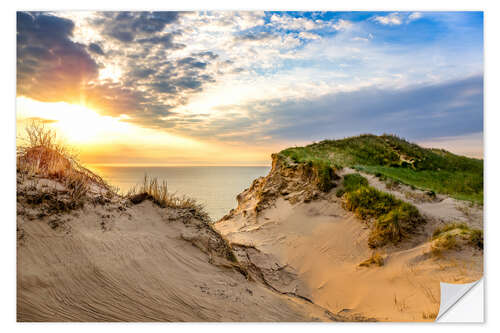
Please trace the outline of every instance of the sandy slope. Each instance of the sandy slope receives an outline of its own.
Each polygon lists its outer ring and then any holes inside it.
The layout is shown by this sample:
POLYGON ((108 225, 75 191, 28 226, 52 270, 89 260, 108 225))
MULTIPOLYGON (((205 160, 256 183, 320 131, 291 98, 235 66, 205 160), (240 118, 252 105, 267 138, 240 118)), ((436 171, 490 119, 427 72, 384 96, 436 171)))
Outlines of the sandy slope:
MULTIPOLYGON (((439 282, 460 283, 475 281, 482 276, 482 252, 468 247, 458 251, 450 251, 439 257, 431 254, 429 239, 435 227, 444 222, 457 219, 466 221, 472 225, 482 225, 482 213, 479 208, 470 207, 466 214, 463 209, 464 203, 441 197, 432 202, 420 202, 421 198, 417 192, 411 201, 404 193, 410 189, 400 188, 393 191, 400 198, 414 202, 428 220, 427 225, 409 240, 396 246, 389 246, 382 249, 385 260, 385 266, 358 267, 359 263, 368 258, 372 253, 367 244, 368 228, 364 222, 342 208, 341 200, 334 195, 335 189, 327 194, 318 193, 311 185, 307 171, 301 170, 291 171, 283 169, 279 162, 274 161, 273 168, 268 176, 257 181, 239 196, 239 207, 216 224, 216 228, 232 242, 253 251, 254 256, 250 258, 256 266, 273 267, 288 272, 293 278, 286 282, 276 283, 278 288, 292 290, 336 314, 348 314, 353 317, 395 321, 432 320, 429 315, 438 313, 440 296, 439 282)), ((369 177, 371 184, 385 190, 385 186, 373 177, 369 177)))
POLYGON ((64 213, 48 212, 47 201, 64 198, 65 189, 59 184, 48 180, 26 181, 18 179, 17 260, 17 321, 295 321, 336 320, 325 310, 298 297, 278 293, 256 279, 247 279, 226 260, 220 249, 221 238, 191 213, 181 210, 159 208, 147 200, 135 206, 115 195, 106 197, 102 189, 95 187, 93 195, 83 208, 64 213), (28 202, 41 191, 51 193, 51 197, 40 203, 28 202))

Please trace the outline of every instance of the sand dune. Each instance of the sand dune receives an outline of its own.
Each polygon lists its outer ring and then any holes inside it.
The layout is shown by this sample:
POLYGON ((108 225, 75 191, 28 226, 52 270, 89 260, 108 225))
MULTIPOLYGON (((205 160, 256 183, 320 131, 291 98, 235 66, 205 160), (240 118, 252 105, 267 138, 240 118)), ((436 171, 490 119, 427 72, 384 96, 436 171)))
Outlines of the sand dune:
MULTIPOLYGON (((267 177, 257 180, 251 187, 239 196, 239 207, 216 224, 216 228, 233 243, 249 245, 262 255, 272 256, 275 261, 274 265, 290 272, 296 278, 292 284, 297 293, 336 314, 345 314, 384 321, 412 321, 433 320, 439 309, 439 282, 465 283, 477 280, 482 276, 482 252, 468 247, 455 251, 449 251, 439 256, 432 254, 429 240, 435 227, 449 221, 466 221, 473 225, 482 225, 482 211, 459 201, 441 196, 431 202, 422 202, 417 190, 412 197, 404 194, 412 189, 401 186, 397 189, 389 190, 374 177, 367 176, 372 186, 381 188, 415 204, 426 218, 427 224, 408 240, 396 246, 391 245, 379 250, 385 262, 383 266, 359 267, 360 263, 370 257, 373 251, 367 245, 369 229, 365 223, 342 207, 342 199, 335 196, 334 191, 326 194, 317 191, 301 170, 290 173, 275 158, 273 169, 267 177)), ((346 169, 342 173, 349 173, 354 171, 346 169)))
MULTIPOLYGON (((162 208, 143 193, 133 197, 121 197, 91 176, 89 188, 79 203, 71 199, 75 184, 19 173, 17 179, 17 321, 404 321, 434 320, 439 308, 439 282, 468 283, 482 277, 482 251, 471 246, 465 246, 437 254, 431 250, 431 236, 436 227, 451 221, 460 221, 482 229, 482 208, 439 195, 431 198, 423 192, 399 185, 390 188, 373 176, 365 175, 371 185, 415 205, 427 221, 400 243, 388 245, 376 251, 384 264, 363 263, 375 253, 368 246, 369 224, 343 208, 343 199, 336 196, 334 190, 319 190, 317 180, 306 163, 287 168, 275 155, 269 175, 255 180, 251 187, 238 196, 238 207, 213 226, 197 209, 181 206, 162 208)), ((332 178, 340 185, 341 177, 354 170, 346 168, 332 178)))
POLYGON ((45 180, 22 181, 18 180, 17 321, 326 321, 342 319, 330 314, 320 307, 292 295, 282 295, 251 277, 246 277, 231 265, 220 250, 221 238, 191 213, 181 210, 159 208, 147 200, 137 205, 115 195, 106 198, 102 189, 95 187, 93 195, 94 205, 90 199, 83 208, 56 214, 47 214, 46 201, 33 204, 31 200, 36 193, 56 193, 59 199, 64 199, 65 188, 57 182, 45 180))

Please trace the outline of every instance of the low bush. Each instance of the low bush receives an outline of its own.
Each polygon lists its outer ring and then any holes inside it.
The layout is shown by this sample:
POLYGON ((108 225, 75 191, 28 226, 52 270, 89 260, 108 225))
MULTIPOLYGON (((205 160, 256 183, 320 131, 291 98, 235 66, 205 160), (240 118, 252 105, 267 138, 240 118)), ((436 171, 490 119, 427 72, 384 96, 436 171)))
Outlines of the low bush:
POLYGON ((419 224, 426 223, 416 207, 410 204, 396 198, 392 195, 378 190, 372 187, 361 185, 360 177, 356 177, 357 181, 351 180, 352 187, 355 188, 357 183, 359 187, 345 194, 345 207, 349 210, 354 212, 359 217, 363 219, 375 219, 368 240, 368 245, 373 248, 383 246, 390 242, 396 244, 408 236, 419 224))

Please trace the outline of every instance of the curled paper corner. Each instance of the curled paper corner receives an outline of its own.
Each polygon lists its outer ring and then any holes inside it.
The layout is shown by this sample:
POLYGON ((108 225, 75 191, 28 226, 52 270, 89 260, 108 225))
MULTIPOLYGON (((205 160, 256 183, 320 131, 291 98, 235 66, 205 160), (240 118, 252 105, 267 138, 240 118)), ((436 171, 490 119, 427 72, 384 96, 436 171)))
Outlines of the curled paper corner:
POLYGON ((483 309, 482 305, 483 299, 483 278, 471 283, 463 284, 453 284, 440 282, 440 307, 439 312, 436 318, 436 322, 483 322, 483 309), (472 310, 478 311, 478 305, 480 305, 479 315, 480 319, 475 318, 471 320, 461 317, 458 319, 447 318, 447 320, 443 317, 448 317, 448 313, 451 309, 456 307, 457 304, 461 302, 461 299, 471 291, 479 283, 481 286, 480 294, 478 294, 479 298, 474 298, 474 304, 467 304, 467 309, 463 309, 459 310, 468 313, 472 310), (476 305, 476 301, 480 303, 476 305))

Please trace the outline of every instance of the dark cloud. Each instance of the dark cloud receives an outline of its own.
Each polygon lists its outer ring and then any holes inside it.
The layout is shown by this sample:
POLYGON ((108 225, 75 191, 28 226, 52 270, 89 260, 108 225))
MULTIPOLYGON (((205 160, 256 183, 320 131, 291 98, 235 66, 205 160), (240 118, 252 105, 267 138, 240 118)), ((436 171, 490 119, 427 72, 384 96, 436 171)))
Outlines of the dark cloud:
POLYGON ((204 62, 202 62, 195 58, 191 57, 187 57, 177 61, 177 64, 180 65, 185 65, 191 67, 203 69, 208 65, 204 62))
POLYGON ((139 39, 136 41, 142 44, 152 44, 161 45, 163 49, 180 49, 185 47, 185 45, 177 43, 175 43, 173 39, 175 35, 174 33, 167 33, 167 34, 160 36, 156 36, 147 38, 139 39))
POLYGON ((276 36, 272 34, 267 32, 255 32, 253 33, 249 33, 236 36, 235 39, 237 41, 259 41, 271 39, 275 37, 276 36))
POLYGON ((81 85, 97 77, 98 71, 98 65, 87 52, 85 45, 73 42, 71 38, 73 33, 74 23, 70 20, 42 13, 17 12, 17 81, 18 95, 23 95, 43 101, 59 101, 62 93, 68 101, 79 98, 81 85))
POLYGON ((108 35, 122 42, 132 42, 138 34, 143 36, 163 31, 166 25, 172 24, 178 21, 180 12, 167 11, 165 12, 106 12, 103 17, 106 19, 100 18, 94 21, 94 23, 104 26, 104 32, 108 35))
POLYGON ((447 136, 454 136, 483 131, 483 76, 478 76, 461 80, 426 86, 415 86, 401 90, 381 90, 373 87, 351 92, 331 94, 319 98, 290 101, 272 106, 273 112, 270 117, 278 127, 264 131, 266 135, 281 138, 305 140, 318 140, 326 138, 335 138, 363 133, 394 133, 410 139, 422 139, 447 136))
POLYGON ((89 50, 95 53, 100 55, 104 55, 104 53, 102 49, 99 45, 95 43, 90 43, 88 49, 89 47, 89 50))
POLYGON ((483 131, 483 80, 482 75, 470 78, 438 84, 414 86, 403 89, 380 89, 372 87, 350 92, 329 94, 313 99, 296 99, 284 101, 280 99, 254 102, 244 105, 224 105, 211 110, 224 115, 213 120, 208 119, 198 126, 184 126, 174 116, 170 120, 170 125, 174 131, 200 138, 215 137, 219 140, 243 143, 251 141, 256 142, 282 141, 299 143, 338 138, 367 133, 379 134, 388 133, 396 134, 411 140, 418 140, 450 136, 459 136, 483 131))
POLYGON ((218 58, 219 56, 213 52, 209 51, 204 51, 206 52, 201 52, 193 54, 193 56, 203 58, 209 60, 214 60, 218 58))
MULTIPOLYGON (((17 19, 18 81, 18 95, 22 95, 45 102, 84 102, 88 106, 108 115, 116 116, 123 114, 130 116, 132 122, 145 126, 157 128, 166 128, 176 125, 164 122, 160 118, 171 114, 173 108, 186 104, 191 95, 202 90, 204 84, 215 81, 208 68, 211 62, 217 61, 218 55, 210 51, 197 52, 185 58, 168 60, 166 50, 175 50, 185 46, 174 42, 174 37, 182 33, 178 31, 163 33, 164 26, 178 21, 179 12, 103 12, 89 22, 104 35, 112 36, 117 40, 128 43, 121 48, 117 42, 110 38, 84 45, 71 41, 75 25, 71 20, 44 13, 28 13, 20 12, 17 19), (119 80, 98 80, 98 69, 105 67, 105 63, 98 63, 91 56, 104 55, 102 43, 111 41, 105 57, 120 60, 122 73, 119 80)), ((105 61, 100 57, 95 58, 100 61, 105 61)))

